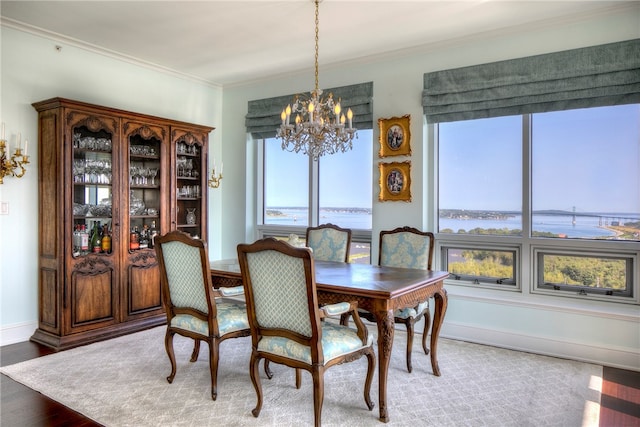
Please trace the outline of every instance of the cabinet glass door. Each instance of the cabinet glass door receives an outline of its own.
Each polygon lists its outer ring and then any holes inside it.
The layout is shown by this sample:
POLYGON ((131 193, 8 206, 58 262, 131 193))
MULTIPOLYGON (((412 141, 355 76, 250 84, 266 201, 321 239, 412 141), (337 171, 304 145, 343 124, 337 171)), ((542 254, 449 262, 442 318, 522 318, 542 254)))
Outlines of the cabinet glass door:
POLYGON ((129 225, 129 232, 128 239, 130 252, 146 249, 152 249, 154 245, 154 239, 160 233, 162 205, 161 200, 162 183, 160 170, 161 160, 161 140, 155 135, 150 135, 146 138, 137 133, 129 136, 129 225))
POLYGON ((74 257, 82 257, 91 253, 96 254, 110 254, 112 250, 111 238, 113 213, 112 208, 113 158, 112 154, 113 142, 112 134, 105 130, 92 131, 87 126, 80 126, 73 129, 73 164, 72 168, 73 180, 73 230, 72 249, 74 257))
POLYGON ((202 184, 203 179, 202 170, 202 146, 192 141, 190 143, 183 141, 179 141, 176 145, 176 174, 177 184, 176 188, 177 196, 177 228, 182 231, 188 233, 195 238, 202 238, 203 231, 202 184))

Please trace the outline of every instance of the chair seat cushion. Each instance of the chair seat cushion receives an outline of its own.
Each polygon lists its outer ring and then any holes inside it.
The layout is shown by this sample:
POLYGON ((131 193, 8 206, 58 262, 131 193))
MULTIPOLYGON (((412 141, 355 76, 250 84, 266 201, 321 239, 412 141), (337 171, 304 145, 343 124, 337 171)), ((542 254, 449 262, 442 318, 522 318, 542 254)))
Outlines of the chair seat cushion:
MULTIPOLYGON (((245 303, 237 301, 221 299, 216 301, 218 325, 220 336, 233 332, 249 328, 245 303)), ((188 314, 177 314, 171 321, 171 327, 177 328, 207 336, 209 335, 207 322, 188 314)))
POLYGON ((417 307, 413 307, 396 310, 394 314, 394 317, 403 319, 414 318, 418 316, 419 314, 423 313, 426 308, 428 308, 428 301, 421 302, 417 307))
MULTIPOLYGON (((429 307, 428 301, 421 302, 417 307, 412 307, 395 310, 394 315, 395 318, 405 319, 414 318, 425 311, 429 307)), ((365 310, 358 309, 359 313, 370 313, 365 310)))
MULTIPOLYGON (((367 345, 363 347, 362 340, 357 336, 357 330, 330 322, 322 322, 322 345, 325 365, 331 360, 342 355, 350 353, 360 349, 372 345, 373 339, 371 334, 368 335, 367 345)), ((258 351, 277 355, 301 361, 306 363, 311 364, 311 359, 310 348, 287 338, 279 337, 263 336, 258 345, 258 351)))

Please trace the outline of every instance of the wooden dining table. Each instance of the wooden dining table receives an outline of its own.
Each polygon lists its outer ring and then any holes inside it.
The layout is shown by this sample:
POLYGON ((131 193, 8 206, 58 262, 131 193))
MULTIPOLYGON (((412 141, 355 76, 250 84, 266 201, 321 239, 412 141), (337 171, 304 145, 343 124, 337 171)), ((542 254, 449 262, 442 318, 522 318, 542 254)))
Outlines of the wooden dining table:
MULTIPOLYGON (((437 348, 438 338, 447 307, 447 293, 443 286, 443 282, 450 274, 445 271, 435 271, 389 267, 364 264, 315 261, 315 275, 318 300, 320 304, 326 304, 356 300, 359 307, 372 312, 376 319, 378 335, 379 389, 379 402, 380 420, 386 422, 390 421, 387 398, 387 390, 388 372, 394 338, 394 310, 413 306, 432 297, 435 299, 430 346, 430 357, 433 374, 437 376, 441 375, 437 359, 437 348)), ((213 287, 226 287, 243 285, 238 261, 234 259, 210 262, 213 287)))

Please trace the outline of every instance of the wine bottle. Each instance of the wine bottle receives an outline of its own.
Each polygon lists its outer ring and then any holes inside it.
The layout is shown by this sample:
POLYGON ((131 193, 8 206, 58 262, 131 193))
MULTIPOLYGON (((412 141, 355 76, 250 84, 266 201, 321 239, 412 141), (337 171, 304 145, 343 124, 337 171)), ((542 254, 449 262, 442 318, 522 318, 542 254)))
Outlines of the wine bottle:
POLYGON ((81 239, 81 255, 85 255, 89 253, 89 235, 86 229, 86 224, 81 225, 81 233, 80 231, 81 239))
POLYGON ((130 234, 130 250, 138 250, 140 247, 140 238, 136 225, 136 227, 132 228, 130 234))
POLYGON ((103 227, 102 239, 101 244, 101 249, 103 253, 111 253, 112 245, 112 239, 107 225, 106 223, 103 227))
POLYGON ((101 232, 100 221, 95 221, 91 237, 91 251, 94 253, 100 253, 102 249, 101 244, 101 232))

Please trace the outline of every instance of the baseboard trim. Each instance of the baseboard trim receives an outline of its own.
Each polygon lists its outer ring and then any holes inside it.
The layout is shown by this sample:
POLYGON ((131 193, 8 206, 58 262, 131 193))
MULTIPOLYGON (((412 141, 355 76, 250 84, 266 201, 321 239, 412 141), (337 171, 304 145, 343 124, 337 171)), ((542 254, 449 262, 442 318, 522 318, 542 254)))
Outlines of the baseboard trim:
POLYGON ((24 322, 1 327, 0 330, 0 346, 4 346, 21 342, 28 341, 38 327, 37 322, 24 322))
MULTIPOLYGON (((482 344, 543 355, 568 359, 640 372, 640 349, 607 347, 599 346, 577 342, 563 341, 553 338, 541 336, 526 335, 500 330, 480 328, 474 325, 445 321, 439 337, 482 344)), ((445 357, 440 353, 438 357, 445 357)))

